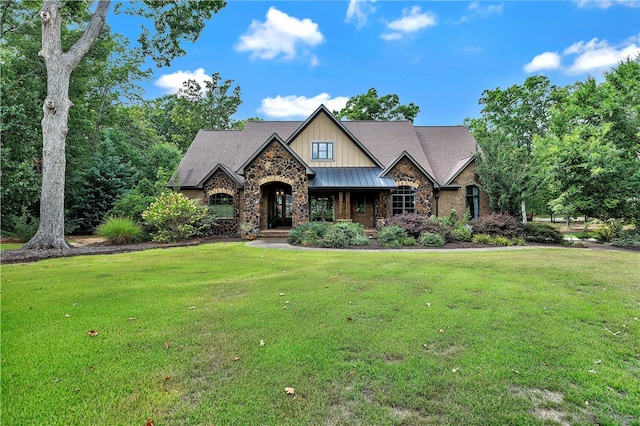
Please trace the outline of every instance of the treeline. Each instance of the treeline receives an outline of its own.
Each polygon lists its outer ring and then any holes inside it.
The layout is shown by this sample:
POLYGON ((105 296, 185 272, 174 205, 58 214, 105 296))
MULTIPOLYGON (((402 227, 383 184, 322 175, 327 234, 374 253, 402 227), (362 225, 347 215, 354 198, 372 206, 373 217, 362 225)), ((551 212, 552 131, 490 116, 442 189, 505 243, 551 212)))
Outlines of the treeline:
POLYGON ((554 87, 546 76, 534 76, 526 79, 522 85, 515 85, 505 89, 485 90, 479 102, 483 107, 480 118, 466 120, 481 149, 477 156, 478 179, 489 195, 493 210, 527 218, 527 212, 553 214, 569 218, 581 215, 606 221, 616 219, 637 225, 640 221, 640 56, 622 61, 617 67, 605 73, 601 81, 591 77, 567 87, 554 87))

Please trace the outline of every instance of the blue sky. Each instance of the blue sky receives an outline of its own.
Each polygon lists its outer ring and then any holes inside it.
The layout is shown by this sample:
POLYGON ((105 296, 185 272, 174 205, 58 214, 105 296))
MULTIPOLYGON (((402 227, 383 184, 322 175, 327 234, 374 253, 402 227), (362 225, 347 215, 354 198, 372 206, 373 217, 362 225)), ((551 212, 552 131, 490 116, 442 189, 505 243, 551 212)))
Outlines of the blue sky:
MULTIPOLYGON (((232 79, 241 87, 243 102, 235 118, 261 117, 266 120, 302 120, 322 102, 331 109, 340 109, 349 97, 367 92, 374 86, 380 95, 396 93, 404 104, 411 102, 421 106, 416 125, 458 125, 467 117, 479 117, 478 100, 484 90, 520 84, 529 76, 539 74, 548 76, 553 84, 564 86, 592 75, 597 78, 628 56, 640 54, 640 0, 596 1, 587 0, 565 1, 379 1, 362 0, 340 1, 246 1, 230 0, 225 8, 211 19, 197 42, 184 45, 188 54, 173 61, 170 68, 154 69, 154 77, 145 86, 147 99, 175 92, 186 78, 203 79, 218 71, 223 79, 232 79)), ((130 17, 109 15, 108 24, 116 31, 135 39, 137 35, 130 17)))

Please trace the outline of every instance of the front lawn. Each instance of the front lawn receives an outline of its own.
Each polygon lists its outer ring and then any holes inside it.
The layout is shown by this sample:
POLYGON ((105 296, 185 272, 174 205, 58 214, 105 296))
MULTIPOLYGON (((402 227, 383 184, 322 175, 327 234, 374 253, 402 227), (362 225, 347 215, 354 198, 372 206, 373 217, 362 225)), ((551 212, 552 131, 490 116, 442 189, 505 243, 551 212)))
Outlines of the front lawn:
POLYGON ((291 424, 367 425, 420 424, 482 425, 525 424, 640 424, 640 256, 636 253, 570 249, 536 249, 482 252, 376 252, 288 251, 251 248, 237 242, 110 255, 54 259, 35 263, 2 266, 1 333, 2 425, 82 425, 86 424, 145 425, 150 418, 155 425, 291 424))

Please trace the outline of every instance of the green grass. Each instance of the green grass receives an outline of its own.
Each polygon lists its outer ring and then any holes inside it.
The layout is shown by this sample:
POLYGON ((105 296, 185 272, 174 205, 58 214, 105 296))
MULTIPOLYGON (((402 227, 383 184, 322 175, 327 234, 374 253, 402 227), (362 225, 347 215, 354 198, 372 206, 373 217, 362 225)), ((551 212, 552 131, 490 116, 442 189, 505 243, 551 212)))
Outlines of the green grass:
POLYGON ((142 425, 152 417, 156 425, 259 424, 393 425, 444 424, 458 425, 555 424, 551 419, 578 424, 640 425, 640 258, 637 253, 568 249, 528 249, 509 251, 447 253, 284 251, 246 247, 240 243, 217 244, 112 255, 54 259, 31 264, 2 265, 2 364, 2 425, 82 425, 87 424, 142 425), (284 387, 293 387, 296 395, 286 395, 284 387))
POLYGON ((23 243, 4 243, 0 244, 0 251, 7 250, 15 250, 20 248, 25 244, 23 243))

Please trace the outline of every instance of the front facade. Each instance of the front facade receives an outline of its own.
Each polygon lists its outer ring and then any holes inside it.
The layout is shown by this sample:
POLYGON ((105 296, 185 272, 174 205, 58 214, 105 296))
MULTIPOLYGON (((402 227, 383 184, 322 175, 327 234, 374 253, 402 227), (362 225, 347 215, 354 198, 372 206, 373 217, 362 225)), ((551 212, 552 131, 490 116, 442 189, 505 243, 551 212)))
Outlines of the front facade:
POLYGON ((420 127, 406 121, 339 121, 322 105, 306 121, 266 122, 248 122, 243 130, 200 131, 186 153, 170 185, 179 187, 184 194, 208 204, 218 217, 217 232, 223 234, 242 232, 258 235, 261 230, 273 227, 293 227, 311 221, 353 221, 361 224, 367 229, 379 229, 386 219, 398 214, 447 215, 454 209, 461 215, 467 208, 473 217, 489 213, 488 197, 475 183, 475 141, 466 127, 420 127))

